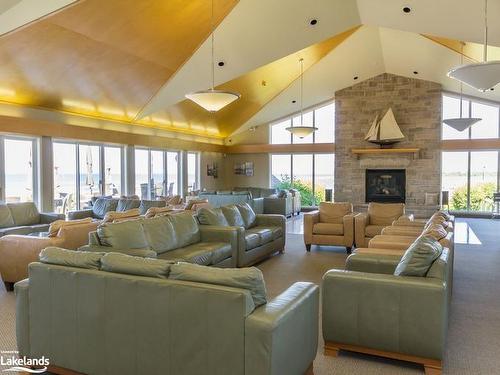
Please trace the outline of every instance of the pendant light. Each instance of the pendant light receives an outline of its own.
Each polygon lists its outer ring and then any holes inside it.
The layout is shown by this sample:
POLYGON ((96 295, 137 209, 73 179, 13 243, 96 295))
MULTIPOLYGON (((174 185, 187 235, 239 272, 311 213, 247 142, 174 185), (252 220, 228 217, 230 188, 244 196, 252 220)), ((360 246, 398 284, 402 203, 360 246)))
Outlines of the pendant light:
MULTIPOLYGON (((462 118, 462 114, 463 92, 463 85, 460 81, 460 103, 459 118, 452 118, 443 120, 444 123, 451 127, 460 132, 464 131, 474 124, 480 121, 482 118, 462 118)), ((465 43, 461 42, 460 63, 463 64, 463 47, 465 43)))
POLYGON ((297 137, 302 139, 308 136, 314 132, 319 129, 317 127, 309 126, 304 125, 303 118, 303 58, 299 58, 300 66, 300 125, 294 126, 292 120, 292 126, 285 129, 297 137))
POLYGON ((241 97, 240 93, 215 89, 214 68, 214 26, 214 0, 212 0, 211 7, 211 64, 212 84, 210 89, 186 94, 185 97, 210 112, 217 112, 241 97))
POLYGON ((464 83, 480 91, 484 92, 490 89, 499 83, 500 83, 500 61, 487 61, 488 35, 487 10, 487 0, 485 0, 485 5, 484 9, 485 13, 484 19, 485 23, 484 41, 483 58, 483 62, 464 65, 454 68, 448 72, 448 76, 464 83))

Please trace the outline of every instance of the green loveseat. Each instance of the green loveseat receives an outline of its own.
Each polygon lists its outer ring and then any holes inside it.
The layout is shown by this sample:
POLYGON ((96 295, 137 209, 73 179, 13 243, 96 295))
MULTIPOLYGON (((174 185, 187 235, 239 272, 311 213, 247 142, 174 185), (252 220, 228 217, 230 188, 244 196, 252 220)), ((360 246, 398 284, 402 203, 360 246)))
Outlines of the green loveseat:
POLYGON ((237 263, 237 254, 238 248, 236 231, 230 228, 201 227, 191 212, 183 212, 177 214, 117 222, 101 224, 96 231, 89 234, 89 244, 79 249, 84 251, 105 252, 119 252, 127 254, 148 257, 157 257, 161 259, 189 262, 204 265, 211 265, 219 267, 235 267, 237 263))
POLYGON ((325 343, 325 353, 335 356, 342 349, 384 356, 419 363, 425 366, 426 374, 440 374, 444 355, 452 288, 453 255, 450 249, 444 248, 441 256, 434 261, 425 276, 393 276, 394 271, 401 259, 400 255, 353 254, 348 257, 345 270, 330 270, 324 275, 322 283, 322 324, 325 343))
POLYGON ((237 263, 238 267, 245 267, 254 264, 276 252, 284 253, 286 234, 286 218, 282 215, 255 214, 252 208, 247 203, 235 204, 212 209, 204 208, 200 209, 197 216, 202 227, 217 228, 231 228, 235 229, 237 233, 238 261, 237 263))
MULTIPOLYGON (((318 346, 319 287, 309 282, 297 282, 275 298, 262 304, 256 303, 253 289, 265 287, 263 280, 246 278, 242 283, 194 282, 190 277, 203 279, 209 267, 203 267, 197 276, 181 265, 166 266, 156 259, 123 261, 111 253, 92 259, 78 260, 82 253, 74 253, 63 259, 43 259, 44 263, 35 262, 29 265, 29 279, 16 283, 16 326, 17 344, 20 357, 39 358, 43 356, 50 359, 50 365, 84 374, 103 375, 153 374, 172 375, 303 375, 311 368, 318 346), (174 267, 178 268, 173 278, 174 267)), ((256 274, 245 269, 219 269, 235 277, 256 274)))
POLYGON ((47 232, 51 222, 61 219, 64 220, 65 216, 63 214, 49 213, 40 213, 34 202, 24 202, 20 203, 14 203, 0 204, 0 237, 13 234, 20 235, 25 235, 37 232, 47 232))

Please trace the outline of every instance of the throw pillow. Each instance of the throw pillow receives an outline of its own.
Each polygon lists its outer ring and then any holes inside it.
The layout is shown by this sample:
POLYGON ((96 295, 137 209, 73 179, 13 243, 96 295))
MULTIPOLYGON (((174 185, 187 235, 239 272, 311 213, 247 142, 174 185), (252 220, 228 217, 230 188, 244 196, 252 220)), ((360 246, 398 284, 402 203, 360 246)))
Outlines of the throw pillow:
POLYGON ((219 285, 244 289, 250 291, 253 300, 256 307, 267 303, 267 295, 266 288, 262 272, 257 267, 239 268, 221 268, 211 267, 187 263, 178 263, 171 266, 169 278, 179 280, 219 285))
POLYGON ((201 208, 198 212, 198 218, 199 222, 203 225, 228 226, 229 224, 220 208, 211 208, 213 209, 205 208, 201 208))
POLYGON ((138 208, 134 208, 124 211, 120 212, 116 211, 110 211, 106 213, 102 222, 103 223, 121 221, 125 219, 137 218, 139 215, 139 210, 138 208))
POLYGON ((48 237, 56 237, 59 231, 62 227, 77 225, 88 224, 93 222, 92 218, 83 218, 85 219, 73 220, 66 221, 64 220, 57 220, 51 223, 49 227, 48 233, 48 237))
POLYGON ((432 237, 429 235, 422 235, 407 249, 396 268, 393 275, 400 276, 417 276, 422 277, 426 275, 433 262, 439 257, 443 249, 442 245, 432 237))
POLYGON ((439 241, 446 237, 448 232, 447 231, 442 225, 438 224, 432 224, 424 230, 422 234, 425 235, 429 235, 432 237, 437 241, 439 241))
POLYGON ((119 249, 150 249, 142 225, 142 220, 130 220, 116 223, 107 223, 100 225, 97 229, 97 234, 102 245, 109 246, 119 249))
POLYGON ((99 269, 101 264, 101 259, 105 253, 101 252, 74 251, 56 247, 47 247, 40 252, 39 259, 42 263, 89 269, 99 269))
POLYGON ((244 227, 245 223, 241 214, 237 207, 234 205, 228 205, 230 206, 225 206, 221 207, 221 209, 227 221, 230 226, 244 227))
POLYGON ((237 204, 236 206, 240 213, 243 219, 245 229, 248 229, 254 226, 256 222, 256 214, 248 203, 244 202, 244 203, 237 204))
POLYGON ((170 271, 170 267, 174 262, 160 259, 148 258, 110 252, 112 253, 106 253, 101 259, 101 269, 108 272, 128 274, 142 276, 161 278, 166 279, 170 271))

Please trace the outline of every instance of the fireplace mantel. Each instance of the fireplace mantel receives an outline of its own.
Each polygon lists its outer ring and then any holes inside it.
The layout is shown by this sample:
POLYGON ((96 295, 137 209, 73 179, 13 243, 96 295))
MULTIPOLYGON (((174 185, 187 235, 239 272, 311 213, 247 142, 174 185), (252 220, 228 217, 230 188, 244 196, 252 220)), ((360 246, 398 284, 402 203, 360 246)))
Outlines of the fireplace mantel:
POLYGON ((416 159, 419 157, 420 148, 354 148, 350 151, 359 159, 361 155, 373 155, 396 154, 413 154, 413 158, 416 159))

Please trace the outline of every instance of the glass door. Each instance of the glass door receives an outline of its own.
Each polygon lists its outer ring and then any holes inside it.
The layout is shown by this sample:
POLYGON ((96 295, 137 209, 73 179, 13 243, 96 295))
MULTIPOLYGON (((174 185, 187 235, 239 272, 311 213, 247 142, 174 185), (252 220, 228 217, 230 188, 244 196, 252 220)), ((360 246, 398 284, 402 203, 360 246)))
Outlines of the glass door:
POLYGON ((178 170, 179 166, 178 162, 179 156, 178 158, 179 152, 167 152, 167 191, 165 195, 170 196, 179 194, 178 185, 178 170))
POLYGON ((3 196, 1 199, 8 203, 32 201, 36 202, 37 198, 36 183, 37 179, 35 163, 35 151, 36 142, 32 139, 13 138, 5 137, 3 140, 4 153, 3 157, 4 165, 4 183, 3 196))
POLYGON ((119 147, 104 146, 104 195, 108 196, 117 197, 121 196, 122 172, 122 149, 119 147))
POLYGON ((103 181, 100 169, 101 163, 100 156, 100 146, 81 144, 79 146, 79 195, 80 209, 88 207, 90 202, 93 197, 97 197, 102 195, 102 185, 103 181))
POLYGON ((77 144, 53 142, 53 161, 54 169, 53 173, 54 179, 54 207, 56 212, 65 214, 69 211, 77 209, 77 144))
POLYGON ((151 169, 150 192, 150 196, 153 200, 161 196, 165 196, 165 167, 164 152, 162 151, 152 150, 150 155, 151 159, 151 164, 150 171, 151 169))

